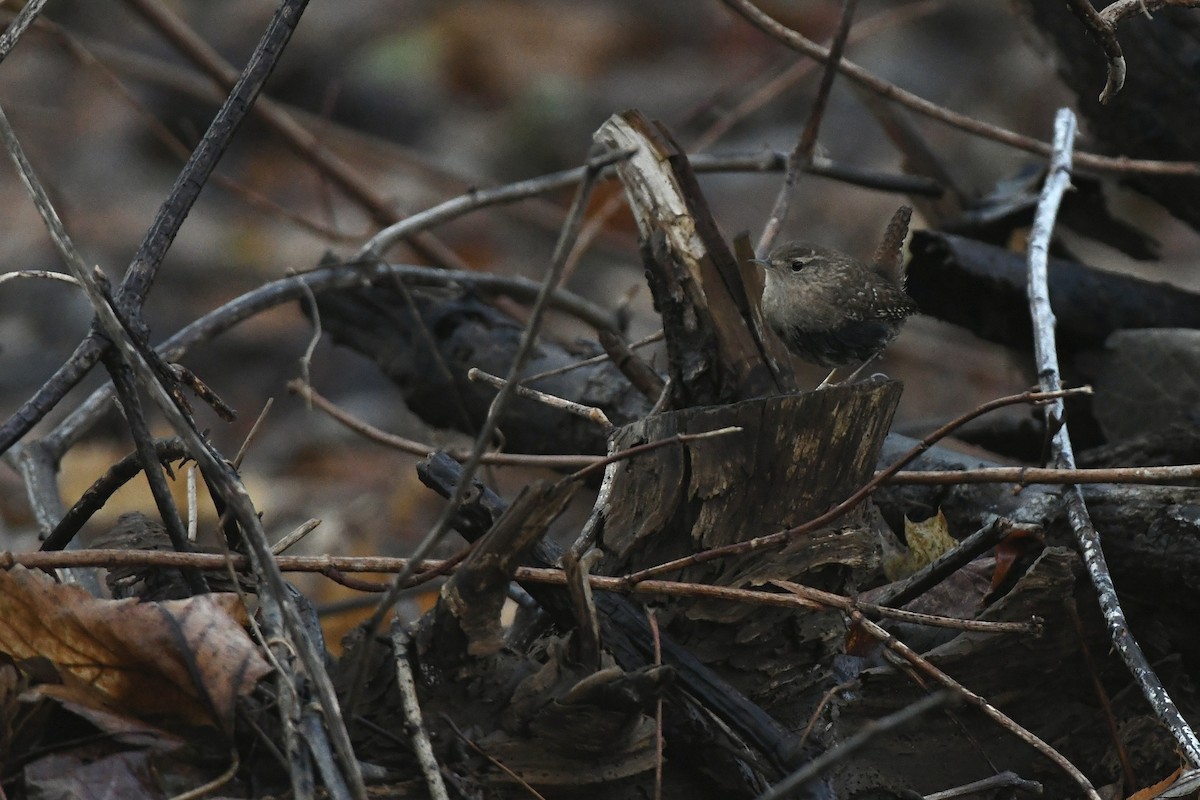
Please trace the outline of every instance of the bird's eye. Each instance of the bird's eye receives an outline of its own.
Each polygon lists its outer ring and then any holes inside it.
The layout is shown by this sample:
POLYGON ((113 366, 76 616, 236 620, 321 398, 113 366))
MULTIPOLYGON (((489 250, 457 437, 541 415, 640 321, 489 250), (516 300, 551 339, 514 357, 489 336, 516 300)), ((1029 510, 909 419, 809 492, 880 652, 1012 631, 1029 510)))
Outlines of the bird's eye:
POLYGON ((790 262, 790 267, 793 272, 800 272, 806 265, 806 261, 799 259, 795 259, 790 262))

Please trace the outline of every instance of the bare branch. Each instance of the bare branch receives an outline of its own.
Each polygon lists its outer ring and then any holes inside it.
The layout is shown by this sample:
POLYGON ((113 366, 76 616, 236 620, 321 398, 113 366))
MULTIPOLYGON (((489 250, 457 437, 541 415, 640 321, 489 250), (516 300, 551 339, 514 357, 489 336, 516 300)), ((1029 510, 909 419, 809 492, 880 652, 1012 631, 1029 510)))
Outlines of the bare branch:
MULTIPOLYGON (((1099 534, 1093 526, 1079 485, 1071 484, 1064 493, 1068 519, 1076 537, 1087 571, 1096 591, 1113 643, 1150 704, 1175 737, 1182 751, 1193 766, 1200 765, 1200 741, 1171 699, 1131 632, 1118 598, 1101 546, 1099 534)), ((1070 184, 1073 145, 1076 131, 1075 117, 1069 109, 1062 109, 1055 120, 1055 148, 1035 216, 1028 248, 1029 277, 1028 291, 1035 346, 1035 360, 1042 390, 1056 392, 1061 386, 1057 348, 1054 333, 1055 321, 1048 290, 1048 264, 1050 241, 1062 196, 1070 184)), ((1051 446, 1054 464, 1061 469, 1074 469, 1075 463, 1062 400, 1057 398, 1046 407, 1047 426, 1052 433, 1051 446)))
MULTIPOLYGON (((843 59, 839 68, 846 76, 882 96, 899 103, 918 113, 969 133, 1047 157, 1051 151, 1050 144, 949 110, 904 90, 850 61, 843 59)), ((1200 163, 1144 160, 1079 153, 1074 158, 1078 164, 1097 171, 1167 175, 1200 176, 1200 163)), ((790 47, 819 61, 829 58, 829 51, 770 17, 747 0, 723 0, 727 5, 769 35, 790 47)))

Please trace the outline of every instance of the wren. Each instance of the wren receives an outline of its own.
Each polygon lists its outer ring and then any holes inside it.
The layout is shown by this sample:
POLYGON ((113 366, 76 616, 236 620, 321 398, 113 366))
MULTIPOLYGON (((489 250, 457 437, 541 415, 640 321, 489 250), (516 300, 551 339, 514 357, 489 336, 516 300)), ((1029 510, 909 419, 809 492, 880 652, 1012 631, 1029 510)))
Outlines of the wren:
POLYGON ((850 380, 870 361, 882 352, 898 334, 906 318, 917 311, 917 305, 904 290, 905 271, 897 250, 890 259, 877 256, 875 265, 868 265, 846 254, 808 242, 792 241, 781 245, 772 250, 767 258, 752 260, 765 268, 765 285, 761 302, 763 317, 773 332, 781 338, 792 353, 804 360, 834 370, 818 388, 825 387, 838 367, 860 364, 850 380))

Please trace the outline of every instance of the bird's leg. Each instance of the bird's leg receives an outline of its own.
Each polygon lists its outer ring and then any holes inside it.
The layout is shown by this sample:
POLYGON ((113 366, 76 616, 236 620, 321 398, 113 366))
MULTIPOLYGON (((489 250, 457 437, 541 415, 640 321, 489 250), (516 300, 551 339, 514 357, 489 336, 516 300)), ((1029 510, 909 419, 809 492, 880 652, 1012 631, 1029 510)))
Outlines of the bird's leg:
POLYGON ((835 367, 821 383, 816 388, 816 390, 821 390, 834 385, 847 385, 853 382, 856 377, 878 356, 871 356, 871 357, 864 361, 851 373, 846 377, 836 382, 832 380, 839 368, 835 367))
POLYGON ((819 391, 842 382, 831 382, 831 380, 838 370, 838 367, 834 367, 822 382, 816 387, 814 391, 819 391))
POLYGON ((861 363, 849 376, 840 382, 844 384, 849 384, 870 364, 874 361, 877 356, 876 354, 861 363))

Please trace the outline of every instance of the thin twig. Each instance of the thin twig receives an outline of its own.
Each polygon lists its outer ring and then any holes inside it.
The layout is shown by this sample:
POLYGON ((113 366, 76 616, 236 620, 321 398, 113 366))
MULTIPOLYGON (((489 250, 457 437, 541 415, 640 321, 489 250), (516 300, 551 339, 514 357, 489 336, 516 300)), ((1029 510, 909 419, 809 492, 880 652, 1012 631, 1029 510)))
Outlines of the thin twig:
POLYGON ((997 622, 965 619, 903 610, 885 604, 899 605, 907 600, 898 602, 888 598, 881 599, 881 603, 870 603, 784 580, 771 580, 772 584, 795 596, 804 598, 828 608, 834 608, 847 613, 858 611, 871 616, 933 627, 988 633, 1016 633, 1031 636, 1041 635, 1042 623, 1041 618, 1033 618, 1028 622, 997 622))
MULTIPOLYGON (((663 699, 661 694, 656 701, 655 760, 654 800, 661 800, 662 796, 663 762, 664 747, 663 726, 663 699)), ((653 607, 645 607, 646 618, 653 638, 653 664, 656 668, 662 665, 662 642, 656 612, 653 607)))
POLYGON ((890 732, 940 707, 954 698, 950 692, 944 691, 931 694, 900 710, 875 721, 868 721, 856 733, 810 761, 803 767, 790 774, 759 796, 757 800, 780 800, 786 797, 841 761, 845 760, 864 747, 873 739, 890 732))
MULTIPOLYGON (((737 124, 765 106, 813 70, 816 64, 810 59, 798 59, 760 86, 748 92, 739 86, 736 93, 737 104, 714 122, 690 144, 690 148, 705 150, 710 147, 737 124)), ((848 43, 857 43, 870 38, 880 32, 929 15, 943 8, 948 4, 948 0, 918 0, 899 6, 889 7, 857 23, 849 34, 848 43)), ((697 157, 692 154, 693 167, 697 157)))
POLYGON ((1126 70, 1126 64, 1117 38, 1115 25, 1102 17, 1089 0, 1067 0, 1067 5, 1084 26, 1090 38, 1102 47, 1108 63, 1108 74, 1105 87, 1099 97, 1099 103, 1107 104, 1124 85, 1126 70))
POLYGON ((568 186, 581 181, 594 182, 604 168, 630 156, 628 152, 609 152, 593 158, 583 167, 490 189, 472 191, 411 216, 380 231, 357 251, 352 261, 369 261, 380 260, 390 247, 413 232, 426 229, 471 210, 530 197, 547 191, 547 186, 568 186))
MULTIPOLYGON (((520 383, 524 384, 562 374, 582 368, 602 363, 611 360, 610 354, 602 353, 585 359, 524 377, 520 383)), ((664 331, 660 330, 628 345, 628 349, 635 350, 663 340, 665 336, 664 331)))
MULTIPOLYGON (((141 455, 136 450, 113 465, 85 491, 78 501, 62 516, 52 531, 43 541, 41 549, 45 551, 61 550, 67 546, 86 521, 102 507, 113 494, 142 470, 143 462, 141 455)), ((155 442, 156 463, 162 464, 183 459, 189 454, 181 439, 172 438, 155 442)))
POLYGON ((394 624, 391 638, 397 679, 401 697, 406 728, 410 736, 410 742, 432 800, 450 800, 447 792, 422 715, 409 653, 410 636, 398 619, 394 624))
MULTIPOLYGON (((265 310, 304 297, 309 290, 317 292, 335 288, 347 288, 383 278, 393 272, 417 285, 434 285, 461 284, 487 291, 503 291, 515 297, 535 299, 539 284, 520 278, 474 273, 459 273, 409 265, 334 264, 276 280, 236 298, 201 317, 173 335, 155 349, 167 361, 177 361, 196 343, 210 339, 265 310)), ((104 413, 112 394, 112 386, 105 386, 96 390, 43 439, 49 449, 59 457, 104 413)), ((616 326, 612 314, 566 290, 554 290, 549 302, 552 307, 599 328, 616 326)))
MULTIPOLYGON (((424 457, 438 451, 438 447, 388 433, 356 418, 339 408, 311 387, 304 384, 298 379, 294 379, 287 384, 288 390, 303 397, 314 406, 348 428, 381 445, 424 457)), ((583 455, 541 455, 502 453, 484 453, 480 460, 480 464, 561 469, 575 469, 592 465, 600 461, 602 457, 583 455)), ((459 450, 444 451, 457 461, 464 461, 470 456, 469 451, 459 450)))
POLYGON ((32 0, 24 5, 0 38, 0 63, 6 58, 26 30, 34 21, 40 13, 47 0, 32 0))
POLYGON ((889 478, 887 482, 894 485, 944 485, 998 483, 1012 483, 1022 487, 1040 484, 1161 484, 1184 483, 1200 480, 1200 464, 1147 467, 1137 467, 1062 469, 1038 467, 993 467, 959 470, 902 471, 889 478))
POLYGON ((818 91, 807 120, 794 148, 789 154, 783 180, 772 209, 756 247, 759 256, 765 258, 777 237, 791 203, 802 165, 811 163, 816 144, 819 129, 850 29, 857 0, 844 0, 839 25, 830 47, 818 91))
POLYGON ((321 520, 317 519, 310 519, 291 531, 273 544, 270 549, 274 555, 279 555, 292 547, 298 543, 321 524, 321 520))
POLYGON ((1042 783, 1025 779, 1016 773, 1007 770, 986 778, 956 787, 926 795, 924 800, 953 800, 957 798, 966 796, 973 797, 1003 789, 1015 789, 1031 796, 1040 797, 1044 793, 1042 783))
MULTIPOLYGON (((606 431, 610 431, 614 426, 601 409, 591 406, 587 406, 533 389, 523 385, 528 380, 521 380, 514 390, 517 396, 536 401, 587 420, 600 426, 606 431)), ((503 388, 507 381, 503 379, 472 366, 468 371, 467 376, 469 380, 483 382, 495 388, 503 388)))
POLYGON ((729 426, 714 430, 690 434, 677 434, 658 440, 637 445, 611 453, 607 456, 597 458, 594 462, 583 467, 571 475, 563 480, 581 480, 589 475, 614 463, 641 455, 647 452, 671 445, 675 445, 742 432, 743 428, 739 426, 729 426))
MULTIPOLYGON (((288 110, 268 97, 262 97, 253 107, 254 112, 297 153, 308 160, 318 171, 341 189, 345 195, 364 209, 378 225, 390 225, 402 218, 392 203, 373 189, 367 179, 348 163, 330 151, 318 136, 298 122, 288 110)), ((165 5, 149 0, 126 0, 149 24, 161 33, 188 59, 224 90, 228 90, 236 76, 236 70, 165 5)), ((448 268, 465 269, 461 259, 448 247, 426 232, 418 232, 407 239, 410 246, 423 257, 448 268)))
POLYGON ((1100 15, 1108 22, 1115 24, 1125 17, 1136 14, 1142 14, 1148 17, 1150 12, 1170 7, 1179 7, 1194 8, 1200 5, 1200 0, 1117 0, 1101 10, 1100 15))
POLYGON ((78 287, 80 283, 71 276, 66 274, 44 270, 20 270, 0 275, 0 284, 15 279, 43 279, 53 281, 63 282, 78 287))
MULTIPOLYGON (((130 322, 140 331, 145 325, 136 313, 145 298, 166 252, 212 171, 283 51, 308 0, 281 0, 279 5, 233 89, 220 108, 202 139, 181 171, 122 279, 116 298, 130 322)), ((0 427, 0 452, 5 451, 21 438, 61 400, 97 363, 107 344, 94 333, 86 337, 53 376, 0 427)))
MULTIPOLYGON (((585 580, 593 590, 624 594, 701 599, 793 610, 815 610, 829 608, 934 627, 994 634, 1039 635, 1039 623, 1036 618, 1026 622, 993 622, 915 613, 881 606, 795 584, 787 584, 789 592, 785 593, 664 580, 647 580, 631 586, 619 577, 601 576, 588 573, 585 580)), ((251 569, 248 556, 205 553, 180 553, 173 551, 90 549, 86 550, 20 553, 0 552, 0 570, 19 564, 32 569, 54 569, 98 566, 108 568, 146 566, 221 571, 230 567, 242 571, 251 569)), ((319 573, 331 578, 338 573, 415 573, 405 589, 435 577, 451 573, 471 550, 467 548, 451 559, 415 561, 411 558, 327 555, 301 556, 276 555, 272 559, 282 572, 319 573)), ((557 586, 568 586, 569 577, 559 568, 519 567, 513 575, 516 581, 557 586)))
MULTIPOLYGON (((1200 766, 1200 740, 1177 708, 1132 634, 1119 601, 1101 546, 1100 537, 1092 523, 1081 490, 1077 484, 1070 484, 1064 492, 1068 520, 1075 535, 1087 572, 1094 586, 1112 640, 1132 676, 1159 717, 1172 733, 1191 766, 1200 766)), ((1032 319, 1037 370, 1043 390, 1054 391, 1061 385, 1056 342, 1054 334, 1055 319, 1049 298, 1048 267, 1050 242, 1061 198, 1069 186, 1076 126, 1074 114, 1068 109, 1060 109, 1055 122, 1055 146, 1048 173, 1036 211, 1028 248, 1029 279, 1027 288, 1032 319)), ((1051 444, 1054 466, 1064 469, 1075 469, 1075 459, 1066 423, 1063 401, 1059 399, 1046 406, 1047 428, 1053 433, 1051 444)))
MULTIPOLYGON (((323 658, 310 639, 279 570, 273 561, 261 522, 246 489, 230 465, 216 453, 179 408, 133 340, 69 238, 48 197, 24 155, 8 121, 0 109, 0 136, 19 170, 20 175, 72 275, 81 283, 91 302, 101 330, 115 348, 113 358, 119 356, 132 371, 187 446, 211 485, 217 486, 244 532, 256 574, 262 579, 259 595, 264 624, 268 629, 267 646, 280 648, 280 661, 296 656, 304 666, 301 676, 292 671, 278 675, 282 685, 298 680, 307 683, 305 693, 315 694, 329 736, 308 736, 307 745, 315 755, 330 744, 337 752, 344 773, 323 775, 331 789, 346 783, 354 797, 363 800, 366 795, 359 763, 356 759, 323 658)), ((275 22, 288 10, 287 0, 277 11, 275 22)), ((291 717, 281 719, 285 728, 292 727, 291 717)), ((293 774, 294 781, 307 780, 307 776, 293 774)), ((153 452, 143 463, 154 463, 153 452)))
MULTIPOLYGON (((414 562, 426 556, 446 533, 471 485, 471 479, 479 465, 497 427, 501 413, 514 393, 520 373, 535 344, 549 300, 582 221, 589 197, 601 170, 610 164, 628 157, 628 153, 609 153, 604 157, 589 160, 587 172, 576 195, 552 257, 552 262, 519 343, 504 387, 499 390, 478 433, 469 458, 463 463, 463 472, 452 496, 429 531, 413 551, 414 562)), ((410 568, 398 574, 389 590, 380 601, 374 613, 364 624, 367 641, 371 639, 394 604, 411 572, 410 568)), ((346 706, 353 710, 361 694, 368 659, 364 657, 358 660, 346 706)))
MULTIPOLYGON (((899 103, 918 113, 969 133, 1039 155, 1048 156, 1052 150, 1050 144, 952 111, 904 90, 850 61, 843 58, 839 69, 844 75, 886 98, 899 103)), ((1075 161, 1079 164, 1093 170, 1125 174, 1132 173, 1167 175, 1200 176, 1200 163, 1145 160, 1077 153, 1075 161)), ((767 15, 747 0, 723 0, 727 6, 745 18, 765 33, 786 45, 819 61, 827 60, 829 51, 767 15)))
POLYGON ((853 610, 850 614, 852 622, 874 638, 883 643, 887 650, 895 654, 918 670, 978 709, 1056 764, 1082 789, 1090 800, 1101 800, 1100 796, 1085 776, 1072 763, 1033 733, 1017 723, 979 695, 971 691, 894 637, 887 631, 858 612, 853 610))
POLYGON ((273 406, 274 398, 269 397, 255 421, 250 430, 245 437, 239 449, 232 462, 235 469, 240 469, 244 458, 248 452, 249 448, 255 439, 273 406))

